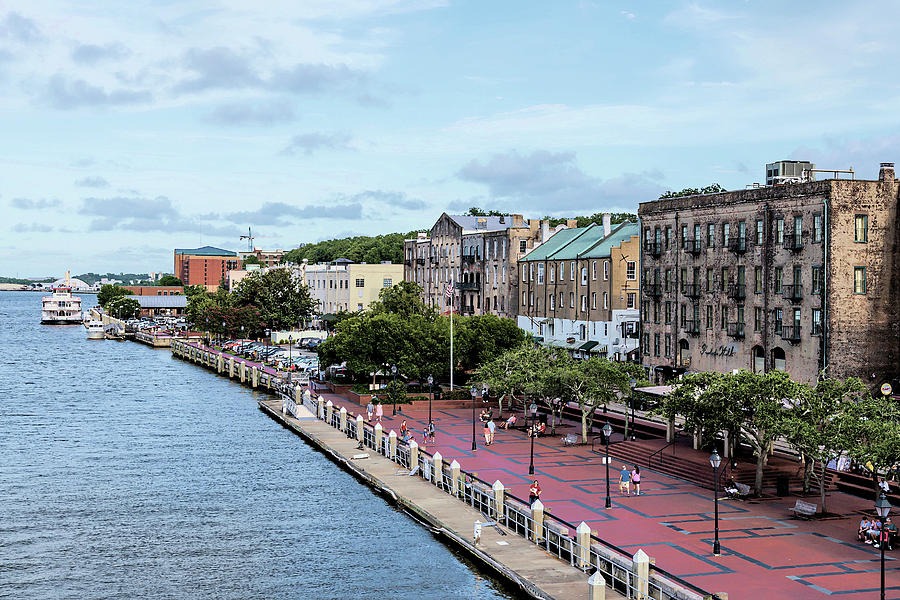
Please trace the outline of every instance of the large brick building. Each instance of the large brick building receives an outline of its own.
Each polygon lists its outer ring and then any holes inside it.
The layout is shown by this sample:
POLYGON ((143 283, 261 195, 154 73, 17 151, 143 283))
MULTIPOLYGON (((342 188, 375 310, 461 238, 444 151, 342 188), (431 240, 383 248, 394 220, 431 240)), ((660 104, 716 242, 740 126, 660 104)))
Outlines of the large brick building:
POLYGON ((826 180, 648 202, 639 205, 642 233, 642 300, 643 359, 658 382, 687 371, 786 370, 798 381, 814 382, 822 370, 830 377, 858 376, 871 385, 896 377, 900 352, 900 249, 898 245, 898 185, 892 163, 883 163, 878 181, 826 180))
POLYGON ((174 275, 186 285, 204 285, 209 291, 215 291, 222 280, 226 278, 228 271, 237 269, 239 261, 237 253, 209 246, 205 246, 197 249, 174 249, 174 275))

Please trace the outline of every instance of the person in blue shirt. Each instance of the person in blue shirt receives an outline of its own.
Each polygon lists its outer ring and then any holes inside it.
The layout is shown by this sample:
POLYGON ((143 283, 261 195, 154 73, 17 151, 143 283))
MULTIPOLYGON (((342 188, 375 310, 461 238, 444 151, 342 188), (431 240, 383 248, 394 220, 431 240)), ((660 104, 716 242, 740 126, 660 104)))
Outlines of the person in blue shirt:
POLYGON ((627 467, 624 464, 620 473, 620 492, 630 495, 630 486, 631 474, 627 467))

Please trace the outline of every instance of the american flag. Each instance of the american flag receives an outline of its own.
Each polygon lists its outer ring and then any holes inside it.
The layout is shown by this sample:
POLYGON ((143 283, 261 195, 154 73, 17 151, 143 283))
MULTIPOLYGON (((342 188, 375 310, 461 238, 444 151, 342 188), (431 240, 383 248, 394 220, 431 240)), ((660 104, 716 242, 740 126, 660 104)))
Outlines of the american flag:
POLYGON ((453 296, 453 288, 452 284, 448 282, 445 286, 445 296, 450 300, 453 296))

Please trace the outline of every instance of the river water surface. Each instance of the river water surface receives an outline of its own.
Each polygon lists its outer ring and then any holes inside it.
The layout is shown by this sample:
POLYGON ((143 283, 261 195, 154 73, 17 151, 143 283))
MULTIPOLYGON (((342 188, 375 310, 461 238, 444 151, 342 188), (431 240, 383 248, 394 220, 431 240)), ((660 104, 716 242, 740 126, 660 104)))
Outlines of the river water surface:
MULTIPOLYGON (((278 425, 256 408, 256 393, 205 370, 171 358, 169 350, 155 350, 132 342, 88 341, 83 326, 40 326, 40 293, 0 292, 0 553, 0 597, 20 599, 91 598, 512 598, 512 594, 433 538, 427 530, 398 511, 293 434, 278 425)), ((95 296, 84 295, 85 307, 95 302, 95 296)))

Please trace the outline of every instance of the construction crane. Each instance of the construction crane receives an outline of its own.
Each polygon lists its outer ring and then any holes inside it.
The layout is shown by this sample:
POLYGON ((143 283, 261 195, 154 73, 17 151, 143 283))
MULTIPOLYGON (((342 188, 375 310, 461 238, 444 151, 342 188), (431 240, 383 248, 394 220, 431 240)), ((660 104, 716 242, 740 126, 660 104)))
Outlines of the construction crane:
POLYGON ((256 238, 252 234, 252 229, 248 226, 248 235, 241 235, 239 240, 248 239, 248 251, 252 252, 254 248, 253 247, 253 240, 256 238))

